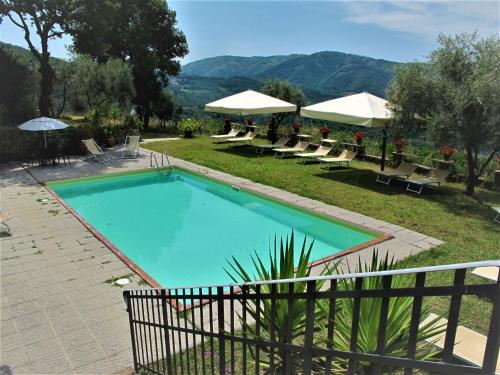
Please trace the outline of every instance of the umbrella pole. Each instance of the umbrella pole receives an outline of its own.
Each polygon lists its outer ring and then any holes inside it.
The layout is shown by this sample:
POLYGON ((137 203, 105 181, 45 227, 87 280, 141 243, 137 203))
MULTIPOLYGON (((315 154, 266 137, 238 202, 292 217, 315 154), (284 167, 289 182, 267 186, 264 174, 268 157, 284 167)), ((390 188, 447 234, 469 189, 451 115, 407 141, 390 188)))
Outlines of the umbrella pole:
POLYGON ((46 135, 46 131, 44 131, 43 134, 44 134, 44 138, 45 148, 47 148, 47 142, 46 135))
POLYGON ((387 130, 384 126, 383 133, 382 154, 381 165, 381 171, 384 171, 385 167, 386 157, 387 143, 388 133, 387 135, 387 130))

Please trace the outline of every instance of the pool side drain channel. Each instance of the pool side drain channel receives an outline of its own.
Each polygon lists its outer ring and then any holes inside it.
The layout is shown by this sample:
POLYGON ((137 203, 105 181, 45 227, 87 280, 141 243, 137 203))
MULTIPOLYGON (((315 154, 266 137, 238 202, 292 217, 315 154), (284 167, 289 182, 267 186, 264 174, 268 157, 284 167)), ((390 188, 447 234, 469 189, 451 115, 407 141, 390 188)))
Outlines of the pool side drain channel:
POLYGON ((235 185, 230 186, 232 187, 232 189, 239 192, 240 191, 240 187, 239 187, 235 185))

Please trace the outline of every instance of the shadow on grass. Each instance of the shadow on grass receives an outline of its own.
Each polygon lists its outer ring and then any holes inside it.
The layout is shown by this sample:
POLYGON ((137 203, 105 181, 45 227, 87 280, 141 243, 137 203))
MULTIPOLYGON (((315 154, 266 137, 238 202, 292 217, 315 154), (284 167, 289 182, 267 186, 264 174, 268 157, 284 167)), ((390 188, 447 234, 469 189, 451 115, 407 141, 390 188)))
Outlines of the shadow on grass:
POLYGON ((227 145, 227 147, 221 148, 215 148, 214 151, 232 155, 237 156, 248 158, 257 158, 262 156, 257 154, 256 154, 253 147, 249 145, 227 145))

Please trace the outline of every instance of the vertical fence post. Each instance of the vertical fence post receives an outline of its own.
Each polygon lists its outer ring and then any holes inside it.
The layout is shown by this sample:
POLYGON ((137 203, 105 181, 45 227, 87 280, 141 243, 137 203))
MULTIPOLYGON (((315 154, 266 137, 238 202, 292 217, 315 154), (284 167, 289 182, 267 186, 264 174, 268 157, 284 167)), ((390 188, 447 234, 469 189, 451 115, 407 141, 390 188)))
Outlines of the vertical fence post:
MULTIPOLYGON (((459 318, 462 294, 456 294, 451 297, 450 308, 448 316, 448 321, 445 338, 443 353, 443 361, 446 362, 451 363, 453 359, 453 351, 455 343, 456 334, 458 323, 459 318)), ((464 285, 466 269, 459 269, 455 271, 453 287, 459 287, 464 285)))
POLYGON ((219 351, 219 375, 225 375, 225 338, 223 337, 224 333, 224 292, 223 287, 217 287, 217 294, 218 316, 218 331, 219 337, 218 341, 219 351))
MULTIPOLYGON (((407 357, 410 359, 414 359, 416 354, 416 349, 418 338, 418 333, 420 321, 423 298, 422 296, 415 296, 413 299, 412 313, 411 318, 407 351, 407 357)), ((426 272, 421 272, 416 275, 415 289, 423 288, 425 285, 426 272)), ((411 375, 413 371, 412 368, 405 368, 404 375, 411 375)))
POLYGON ((135 372, 138 373, 139 369, 137 359, 137 355, 136 340, 134 332, 133 319, 133 315, 131 305, 130 291, 126 289, 123 293, 123 298, 125 299, 127 307, 127 311, 129 316, 129 324, 131 337, 134 368, 135 372))
MULTIPOLYGON (((354 297, 353 308, 353 312, 351 332, 350 343, 350 351, 354 353, 357 351, 357 346, 359 327, 361 297, 359 292, 361 291, 363 283, 363 277, 355 277, 355 291, 356 293, 354 297)), ((351 358, 348 363, 348 374, 353 375, 356 373, 357 361, 351 358)))
POLYGON ((498 271, 497 281, 491 317, 483 363, 483 372, 487 374, 491 374, 495 373, 499 353, 500 339, 500 266, 498 271))
POLYGON ((316 281, 307 281, 306 308, 305 336, 304 341, 304 362, 303 375, 310 375, 312 368, 312 354, 314 327, 314 320, 315 298, 314 294, 316 290, 316 281))
MULTIPOLYGON (((389 297, 387 296, 382 297, 380 314, 379 321, 379 328, 377 340, 376 354, 383 356, 385 352, 385 346, 387 323, 389 304, 389 297)), ((387 275, 382 277, 383 289, 384 291, 388 291, 391 287, 392 281, 392 275, 387 275)), ((374 374, 378 375, 382 375, 382 365, 377 363, 374 367, 374 374)))
POLYGON ((172 374, 171 354, 170 341, 169 333, 168 329, 167 302, 166 293, 165 289, 162 289, 161 292, 162 313, 163 319, 163 326, 165 341, 167 361, 167 366, 168 374, 172 374))

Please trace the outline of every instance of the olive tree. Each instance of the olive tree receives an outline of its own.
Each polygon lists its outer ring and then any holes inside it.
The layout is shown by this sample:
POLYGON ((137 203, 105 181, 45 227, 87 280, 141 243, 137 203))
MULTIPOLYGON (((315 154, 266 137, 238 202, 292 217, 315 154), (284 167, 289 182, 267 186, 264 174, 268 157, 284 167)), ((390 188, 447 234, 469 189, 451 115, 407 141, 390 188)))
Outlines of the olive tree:
POLYGON ((399 67, 388 89, 388 96, 394 115, 394 126, 397 131, 426 131, 435 144, 447 143, 463 148, 466 155, 468 172, 466 194, 472 195, 480 177, 500 147, 500 67, 500 41, 498 37, 480 39, 476 33, 451 36, 440 35, 438 39, 440 47, 431 53, 426 65, 414 63, 399 67))

